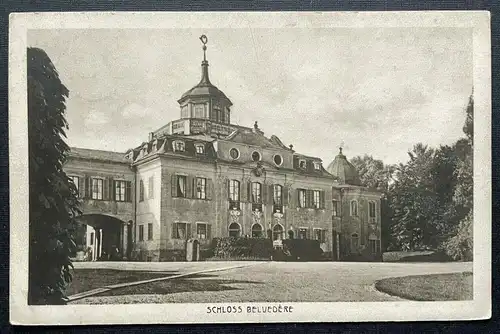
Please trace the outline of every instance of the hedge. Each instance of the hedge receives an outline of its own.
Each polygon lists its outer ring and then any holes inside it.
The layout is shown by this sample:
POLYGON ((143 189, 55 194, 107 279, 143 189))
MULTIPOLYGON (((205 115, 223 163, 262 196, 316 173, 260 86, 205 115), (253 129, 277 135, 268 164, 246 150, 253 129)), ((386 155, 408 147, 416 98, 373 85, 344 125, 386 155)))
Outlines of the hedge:
POLYGON ((320 260, 324 251, 320 248, 320 244, 318 240, 304 239, 284 239, 283 242, 283 250, 285 254, 293 260, 310 261, 320 260))
POLYGON ((224 237, 222 238, 214 238, 212 241, 213 257, 220 258, 226 259, 231 258, 253 258, 270 259, 273 252, 272 240, 265 238, 246 238, 224 237))

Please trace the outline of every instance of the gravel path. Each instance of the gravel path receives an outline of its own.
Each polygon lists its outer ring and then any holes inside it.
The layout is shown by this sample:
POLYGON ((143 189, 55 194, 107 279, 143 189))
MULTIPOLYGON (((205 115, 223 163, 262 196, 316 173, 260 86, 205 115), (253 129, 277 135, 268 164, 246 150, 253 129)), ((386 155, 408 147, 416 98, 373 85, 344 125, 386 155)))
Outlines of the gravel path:
MULTIPOLYGON (((197 280, 196 285, 201 285, 216 280, 221 287, 233 288, 214 291, 199 291, 179 292, 175 291, 176 280, 154 283, 160 285, 152 286, 144 285, 143 292, 139 289, 132 294, 124 295, 90 297, 73 302, 75 304, 174 303, 199 303, 248 302, 329 302, 340 301, 344 302, 359 301, 393 301, 402 299, 378 292, 373 286, 375 281, 385 278, 401 276, 472 271, 472 263, 355 263, 335 262, 297 263, 285 262, 266 262, 252 266, 216 272, 209 277, 193 278, 188 280, 197 280), (151 294, 158 289, 160 291, 172 291, 169 293, 151 294), (245 283, 235 283, 235 281, 245 281, 245 283)), ((180 287, 181 282, 177 281, 180 287)))

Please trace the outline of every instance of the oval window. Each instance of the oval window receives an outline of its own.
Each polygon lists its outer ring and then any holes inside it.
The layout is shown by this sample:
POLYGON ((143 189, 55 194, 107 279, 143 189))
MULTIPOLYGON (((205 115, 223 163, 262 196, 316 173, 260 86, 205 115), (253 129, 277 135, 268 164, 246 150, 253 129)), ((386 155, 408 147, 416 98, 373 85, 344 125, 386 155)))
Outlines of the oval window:
POLYGON ((230 154, 231 158, 235 160, 238 159, 240 154, 238 150, 234 148, 233 147, 230 151, 230 154))
POLYGON ((261 157, 259 152, 255 151, 252 154, 252 160, 255 161, 260 161, 261 157))
POLYGON ((274 157, 274 161, 277 166, 280 166, 281 165, 283 161, 281 155, 277 154, 274 157))

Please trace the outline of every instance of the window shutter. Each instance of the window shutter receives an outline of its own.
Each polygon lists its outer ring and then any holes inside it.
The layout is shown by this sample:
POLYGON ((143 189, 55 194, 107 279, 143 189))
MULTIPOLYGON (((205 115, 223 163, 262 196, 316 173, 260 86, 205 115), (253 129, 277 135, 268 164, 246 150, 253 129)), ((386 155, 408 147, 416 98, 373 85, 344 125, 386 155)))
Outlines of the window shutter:
POLYGON ((83 198, 84 196, 85 198, 85 178, 79 177, 78 180, 79 185, 78 183, 79 196, 83 198))
POLYGON ((206 231, 207 239, 210 240, 211 238, 211 224, 207 224, 206 227, 206 231))
POLYGON ((126 200, 127 202, 131 202, 131 181, 126 181, 126 188, 125 192, 126 200))
POLYGON ((176 238, 176 235, 177 223, 173 223, 172 226, 171 234, 171 238, 174 239, 176 238))
POLYGON ((105 177, 103 181, 103 200, 109 200, 109 178, 105 177))
POLYGON ((310 228, 306 228, 306 239, 311 239, 311 230, 310 228))
POLYGON ((323 229, 322 231, 321 229, 321 242, 324 243, 326 242, 326 234, 327 230, 323 229))
POLYGON ((84 194, 84 198, 89 198, 91 197, 90 190, 90 177, 88 176, 83 177, 85 178, 84 194))
POLYGON ((112 177, 110 177, 109 180, 109 200, 115 200, 115 191, 114 181, 112 177))
POLYGON ((171 196, 173 197, 177 197, 177 182, 176 175, 174 174, 172 174, 171 181, 171 196))
POLYGON ((193 181, 194 183, 195 178, 191 177, 192 176, 187 176, 186 179, 186 198, 195 198, 195 196, 193 196, 194 192, 193 181))
POLYGON ((186 239, 188 239, 192 238, 192 233, 191 235, 192 231, 192 225, 191 223, 187 223, 186 226, 186 239))
POLYGON ((320 191, 320 208, 324 209, 325 207, 325 191, 320 191))
POLYGON ((227 193, 227 199, 230 200, 230 182, 232 182, 228 179, 225 179, 224 182, 227 193))
POLYGON ((285 206, 289 205, 289 197, 288 199, 289 194, 289 190, 287 186, 283 186, 282 191, 283 205, 285 206))
POLYGON ((248 189, 246 189, 246 183, 242 181, 241 183, 240 181, 240 200, 243 202, 247 202, 248 200, 248 189))
POLYGON ((214 190, 213 183, 212 179, 207 178, 206 181, 206 198, 207 200, 211 200, 213 198, 213 194, 214 190))
POLYGON ((272 184, 267 187, 268 189, 267 195, 267 200, 266 200, 269 205, 273 205, 274 203, 273 199, 274 195, 274 185, 272 184))
POLYGON ((249 181, 247 184, 247 200, 248 202, 252 202, 252 183, 249 181))

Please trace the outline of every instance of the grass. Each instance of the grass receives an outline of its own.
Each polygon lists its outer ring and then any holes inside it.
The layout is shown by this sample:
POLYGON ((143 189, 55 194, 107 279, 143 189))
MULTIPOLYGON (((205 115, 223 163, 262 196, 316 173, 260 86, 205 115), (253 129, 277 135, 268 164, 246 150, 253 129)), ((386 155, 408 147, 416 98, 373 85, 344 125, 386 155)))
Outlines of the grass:
POLYGON ((378 290, 392 295, 411 300, 422 301, 444 301, 473 300, 473 274, 470 272, 461 272, 463 273, 440 274, 397 277, 385 279, 376 282, 375 286, 378 290))
POLYGON ((76 269, 72 271, 73 279, 66 289, 66 295, 69 296, 78 293, 115 284, 130 282, 174 275, 177 272, 157 272, 135 271, 130 271, 106 269, 76 269))
POLYGON ((241 288, 238 288, 229 286, 229 284, 263 284, 259 282, 244 280, 235 280, 221 279, 217 278, 217 275, 203 274, 197 274, 173 280, 158 281, 140 285, 136 285, 112 290, 99 294, 99 296, 141 295, 144 294, 163 294, 161 295, 185 292, 218 291, 237 290, 241 288))

